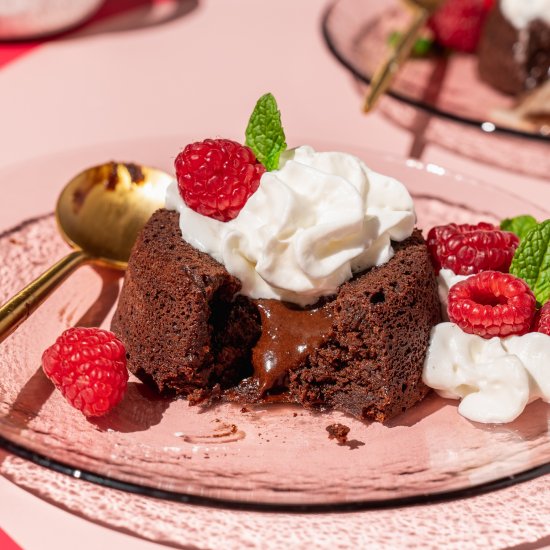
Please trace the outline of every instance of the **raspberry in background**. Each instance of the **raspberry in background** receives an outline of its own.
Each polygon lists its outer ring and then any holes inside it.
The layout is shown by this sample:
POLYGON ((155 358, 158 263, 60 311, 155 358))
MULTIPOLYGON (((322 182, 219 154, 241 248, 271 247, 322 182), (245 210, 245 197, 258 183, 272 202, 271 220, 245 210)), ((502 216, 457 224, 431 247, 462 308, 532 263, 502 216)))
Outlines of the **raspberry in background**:
POLYGON ((43 353, 42 364, 45 374, 61 392, 68 402, 88 417, 104 415, 122 400, 127 387, 128 373, 126 366, 126 351, 124 345, 112 332, 97 328, 74 327, 65 331, 57 338, 56 342, 43 353))
POLYGON ((533 328, 533 331, 542 333, 550 336, 550 300, 539 310, 537 312, 533 328))
POLYGON ((456 323, 464 332, 477 335, 486 338, 525 334, 530 330, 535 314, 536 300, 528 285, 522 280, 510 274, 493 271, 484 271, 454 285, 450 288, 448 298, 448 313, 450 321, 456 323))
POLYGON ((258 162, 252 150, 248 147, 227 139, 206 139, 206 140, 189 144, 178 155, 175 161, 175 169, 180 193, 187 206, 200 214, 225 222, 236 217, 248 199, 258 188, 261 176, 265 171, 265 167, 258 162))
POLYGON ((442 46, 464 52, 476 52, 486 18, 493 5, 495 0, 446 0, 442 6, 428 19, 428 26, 433 31, 435 40, 442 46))
POLYGON ((456 275, 470 275, 485 270, 489 270, 507 272, 519 242, 518 237, 513 233, 501 230, 490 223, 482 222, 475 225, 467 224, 451 224, 433 227, 429 232, 427 238, 427 244, 437 274, 442 268, 451 269, 456 275))

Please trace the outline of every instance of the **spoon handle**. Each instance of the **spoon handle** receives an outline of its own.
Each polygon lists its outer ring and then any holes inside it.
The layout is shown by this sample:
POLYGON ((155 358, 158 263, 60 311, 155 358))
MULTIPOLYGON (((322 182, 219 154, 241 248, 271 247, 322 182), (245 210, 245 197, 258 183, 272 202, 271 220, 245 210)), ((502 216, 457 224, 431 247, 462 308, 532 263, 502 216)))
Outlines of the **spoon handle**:
POLYGON ((363 108, 364 112, 370 112, 377 103, 380 97, 387 91, 401 67, 402 67, 408 58, 413 47, 416 39, 432 12, 430 10, 417 6, 413 13, 412 20, 404 32, 393 50, 382 64, 376 71, 372 79, 370 87, 363 108))
POLYGON ((88 255, 80 250, 75 250, 60 260, 8 301, 0 307, 0 343, 12 333, 22 322, 26 320, 51 293, 58 286, 64 281, 66 277, 78 267, 90 259, 88 255))

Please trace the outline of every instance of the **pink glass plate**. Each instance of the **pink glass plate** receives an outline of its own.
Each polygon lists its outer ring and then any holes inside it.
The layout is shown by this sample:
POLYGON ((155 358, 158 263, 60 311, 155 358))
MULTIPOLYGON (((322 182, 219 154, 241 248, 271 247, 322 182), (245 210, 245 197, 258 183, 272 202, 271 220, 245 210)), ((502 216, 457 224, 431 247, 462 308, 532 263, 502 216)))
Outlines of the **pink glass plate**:
MULTIPOLYGON (((389 93, 394 98, 444 118, 469 125, 489 133, 495 132, 548 142, 549 136, 535 131, 513 128, 500 113, 514 106, 514 99, 499 92, 481 81, 477 73, 477 57, 469 54, 454 53, 448 57, 438 56, 421 59, 411 59, 405 64, 392 84, 389 93)), ((386 0, 382 2, 359 0, 336 0, 326 12, 323 22, 323 33, 329 47, 338 60, 360 80, 369 83, 378 66, 384 59, 389 50, 388 39, 391 33, 405 28, 408 21, 408 14, 400 0, 386 0)))
MULTIPOLYGON (((540 401, 531 404, 516 422, 503 426, 474 424, 457 415, 456 403, 433 396, 388 424, 364 424, 339 413, 315 414, 296 407, 256 406, 244 411, 233 405, 219 405, 205 411, 188 406, 186 401, 159 399, 132 377, 124 402, 104 419, 89 421, 68 406, 40 371, 40 354, 62 330, 74 324, 108 326, 121 282, 116 273, 81 268, 21 327, 0 347, 0 443, 12 452, 59 471, 108 486, 157 497, 213 506, 296 511, 355 509, 401 505, 468 495, 496 488, 548 472, 550 449, 548 430, 550 407, 540 401), (329 439, 325 428, 336 421, 351 427, 348 445, 341 446, 329 439)), ((2 226, 12 223, 16 214, 27 220, 0 234, 0 302, 7 298, 68 250, 57 234, 50 210, 59 188, 76 170, 112 158, 138 161, 169 169, 172 160, 169 153, 186 141, 179 138, 161 138, 97 147, 33 161, 0 173, 0 185, 8 189, 8 182, 18 181, 17 194, 6 193, 7 201, 2 207, 2 226)), ((497 220, 503 217, 528 212, 541 219, 549 217, 547 209, 485 184, 454 175, 437 166, 395 159, 374 152, 346 147, 328 147, 314 143, 320 149, 347 150, 359 155, 373 168, 403 180, 415 196, 420 228, 447 221, 497 220)))

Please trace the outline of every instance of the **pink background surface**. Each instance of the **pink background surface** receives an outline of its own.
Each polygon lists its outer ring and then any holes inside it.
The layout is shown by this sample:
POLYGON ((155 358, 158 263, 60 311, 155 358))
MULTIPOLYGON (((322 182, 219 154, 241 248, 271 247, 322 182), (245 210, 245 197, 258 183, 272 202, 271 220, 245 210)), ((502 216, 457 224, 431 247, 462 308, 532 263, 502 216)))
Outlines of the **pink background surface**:
MULTIPOLYGON (((36 173, 36 185, 28 189, 17 184, 21 172, 32 173, 33 159, 71 150, 104 151, 102 143, 180 134, 183 146, 188 138, 219 136, 241 139, 250 110, 258 96, 269 90, 277 96, 290 146, 314 140, 368 148, 409 157, 415 136, 391 122, 381 110, 367 117, 360 114, 361 96, 357 84, 326 50, 320 32, 320 19, 326 4, 317 0, 241 1, 213 1, 140 3, 138 8, 96 22, 78 31, 36 47, 0 67, 0 186, 4 197, 0 204, 0 231, 25 217, 24 209, 12 210, 14 193, 31 193, 29 213, 40 203, 43 212, 51 211, 62 181, 50 181, 48 174, 36 173), (162 19, 176 6, 183 14, 165 23, 148 26, 145 21, 162 19)), ((160 543, 190 547, 279 547, 291 541, 296 548, 314 542, 319 547, 442 547, 506 547, 527 544, 532 548, 550 544, 549 477, 543 478, 492 494, 447 504, 386 511, 304 517, 216 511, 166 503, 106 490, 44 470, 3 453, 0 457, 0 526, 25 549, 154 548, 159 545, 115 530, 127 530, 160 543), (69 512, 74 498, 82 499, 95 523, 69 512), (124 507, 128 512, 128 523, 112 525, 108 511, 124 507), (152 509, 159 519, 155 526, 142 520, 152 509)), ((527 193, 540 202, 550 201, 550 182, 519 171, 501 169, 503 158, 483 165, 468 157, 428 142, 421 159, 506 188, 520 196, 527 193)), ((81 154, 75 154, 75 166, 66 165, 67 177, 81 168, 81 154)), ((491 141, 480 141, 475 147, 485 147, 486 157, 491 155, 491 141)))

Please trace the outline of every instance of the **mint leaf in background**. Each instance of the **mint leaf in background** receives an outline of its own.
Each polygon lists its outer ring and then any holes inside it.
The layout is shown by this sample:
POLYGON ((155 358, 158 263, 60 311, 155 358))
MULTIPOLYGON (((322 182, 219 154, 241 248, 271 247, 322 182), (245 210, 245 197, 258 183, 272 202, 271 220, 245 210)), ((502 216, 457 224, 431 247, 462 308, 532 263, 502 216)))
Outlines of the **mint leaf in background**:
MULTIPOLYGON (((428 56, 431 53, 435 43, 433 39, 426 37, 421 37, 417 38, 415 42, 411 51, 411 56, 413 57, 420 58, 428 56)), ((388 44, 394 48, 398 45, 402 38, 403 34, 397 31, 393 31, 388 37, 388 44)))
POLYGON ((531 229, 537 225, 537 221, 533 216, 527 215, 520 215, 520 216, 505 219, 501 222, 500 227, 502 230, 511 232, 515 234, 522 240, 531 229))
POLYGON ((523 238, 514 255, 510 268, 510 273, 525 280, 533 292, 539 304, 544 305, 550 298, 550 220, 547 220, 533 227, 523 238))
POLYGON ((257 103, 251 116, 245 133, 246 137, 246 145, 250 147, 255 154, 257 159, 265 166, 268 171, 277 169, 279 164, 279 156, 286 148, 285 134, 282 127, 280 115, 275 98, 271 93, 267 93, 260 98, 257 103))

